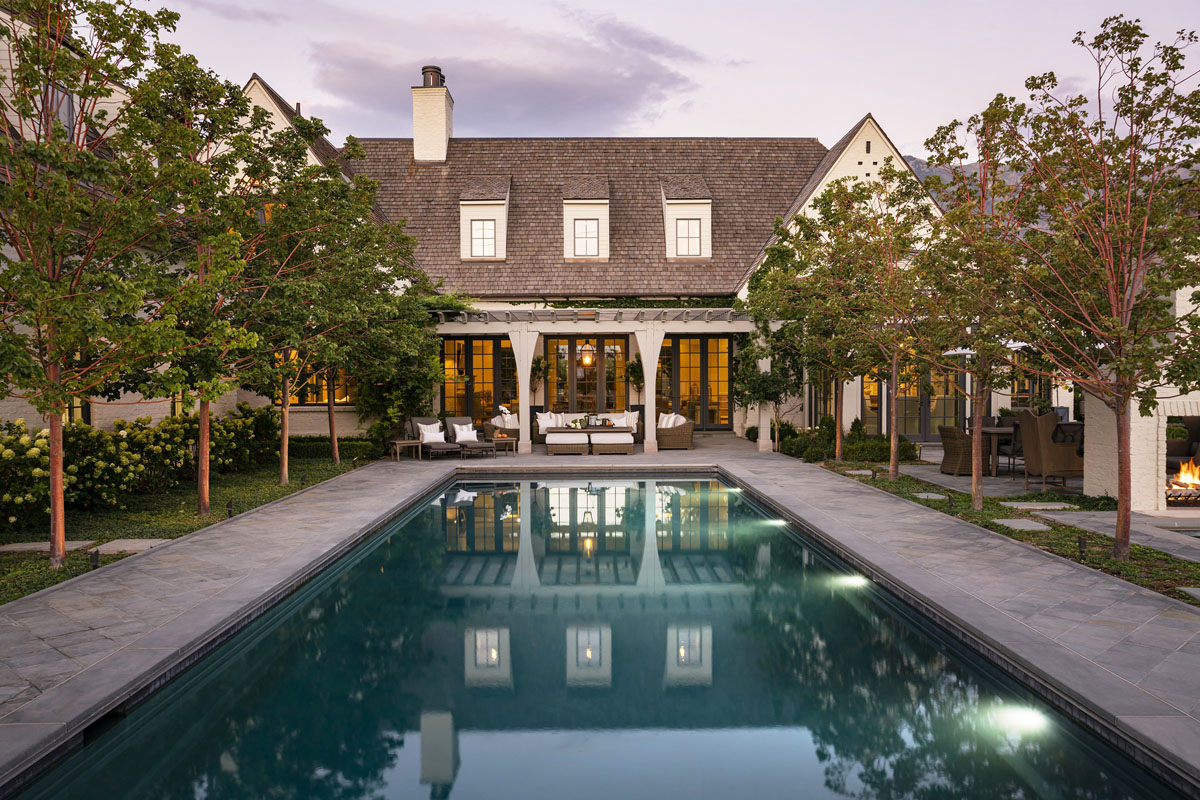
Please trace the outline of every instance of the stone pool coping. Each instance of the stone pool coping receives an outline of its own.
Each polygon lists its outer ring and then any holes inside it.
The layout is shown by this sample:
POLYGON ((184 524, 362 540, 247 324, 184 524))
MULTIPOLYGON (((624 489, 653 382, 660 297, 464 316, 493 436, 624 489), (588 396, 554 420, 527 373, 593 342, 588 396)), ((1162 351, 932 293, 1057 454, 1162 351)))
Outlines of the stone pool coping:
POLYGON ((35 694, 0 704, 0 798, 12 793, 80 743, 88 726, 145 698, 381 528, 408 512, 420 498, 457 477, 483 479, 499 475, 555 477, 695 473, 717 475, 732 483, 952 633, 1026 686, 1191 796, 1200 796, 1200 613, 1189 606, 831 472, 786 457, 730 450, 723 452, 661 454, 661 458, 596 457, 585 462, 543 457, 447 463, 381 462, 350 472, 164 545, 0 607, 0 671, 6 659, 21 664, 40 654, 50 659, 35 694))

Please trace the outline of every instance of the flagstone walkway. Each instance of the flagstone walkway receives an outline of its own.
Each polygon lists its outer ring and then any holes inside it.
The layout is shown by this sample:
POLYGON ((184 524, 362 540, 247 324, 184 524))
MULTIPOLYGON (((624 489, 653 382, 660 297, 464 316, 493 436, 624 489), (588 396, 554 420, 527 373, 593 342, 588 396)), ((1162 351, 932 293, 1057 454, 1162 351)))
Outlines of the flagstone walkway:
POLYGON ((502 456, 471 461, 378 462, 0 608, 0 792, 54 750, 74 742, 88 725, 162 684, 461 470, 478 475, 524 472, 601 475, 644 470, 657 476, 683 470, 716 469, 778 514, 792 520, 861 571, 949 629, 1056 705, 1198 796, 1200 784, 1200 613, 1194 608, 811 465, 777 455, 757 453, 753 445, 731 437, 698 438, 696 450, 622 456, 502 456))

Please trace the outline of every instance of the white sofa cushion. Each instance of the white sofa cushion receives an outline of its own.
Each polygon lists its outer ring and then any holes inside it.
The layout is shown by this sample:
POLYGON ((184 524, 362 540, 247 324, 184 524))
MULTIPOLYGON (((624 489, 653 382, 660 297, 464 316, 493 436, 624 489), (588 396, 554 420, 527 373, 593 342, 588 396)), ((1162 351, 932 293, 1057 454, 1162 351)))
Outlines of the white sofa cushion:
POLYGON ((661 428, 671 428, 680 426, 685 424, 687 421, 685 417, 679 414, 672 413, 664 415, 660 420, 658 427, 661 428))
POLYGON ((625 413, 623 423, 616 423, 632 428, 633 432, 636 433, 640 416, 637 412, 629 411, 625 413))
POLYGON ((546 439, 546 444, 585 444, 589 441, 587 433, 580 432, 578 433, 569 433, 555 432, 547 434, 546 439))
POLYGON ((562 426, 560 419, 561 415, 553 412, 537 412, 537 422, 540 434, 545 434, 549 428, 562 426))
POLYGON ((578 419, 583 419, 588 416, 588 412, 577 412, 571 413, 569 412, 560 414, 561 422, 561 427, 568 427, 571 422, 578 419))
POLYGON ((590 434, 592 443, 595 444, 632 444, 634 440, 632 433, 622 432, 598 432, 590 434))

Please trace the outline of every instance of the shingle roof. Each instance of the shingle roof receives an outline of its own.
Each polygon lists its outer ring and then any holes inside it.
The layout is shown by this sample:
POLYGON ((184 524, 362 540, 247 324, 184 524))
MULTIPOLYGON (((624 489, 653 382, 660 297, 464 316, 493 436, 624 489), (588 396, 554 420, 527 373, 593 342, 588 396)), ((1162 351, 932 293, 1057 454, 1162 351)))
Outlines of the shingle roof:
POLYGON ((562 196, 563 200, 609 200, 609 184, 607 175, 569 175, 564 178, 562 196))
POLYGON ((775 218, 784 214, 823 157, 826 149, 813 138, 548 138, 534 139, 451 138, 445 164, 414 165, 411 139, 362 139, 365 159, 346 165, 379 181, 379 203, 390 220, 407 220, 407 230, 417 238, 417 261, 431 277, 443 280, 446 287, 480 298, 700 296, 733 294, 772 230, 775 218), (510 175, 506 262, 494 264, 460 262, 459 200, 465 192, 486 175, 510 175), (610 256, 606 263, 564 263, 562 200, 578 176, 606 176, 609 202, 610 256), (689 177, 688 195, 704 189, 712 202, 712 259, 685 263, 666 259, 660 176, 689 177))
POLYGON ((660 175, 659 180, 663 195, 666 200, 704 200, 711 199, 711 193, 702 175, 694 174, 679 174, 675 175, 660 175))
POLYGON ((471 176, 465 182, 459 194, 459 199, 471 201, 502 200, 508 199, 510 180, 510 176, 471 176))

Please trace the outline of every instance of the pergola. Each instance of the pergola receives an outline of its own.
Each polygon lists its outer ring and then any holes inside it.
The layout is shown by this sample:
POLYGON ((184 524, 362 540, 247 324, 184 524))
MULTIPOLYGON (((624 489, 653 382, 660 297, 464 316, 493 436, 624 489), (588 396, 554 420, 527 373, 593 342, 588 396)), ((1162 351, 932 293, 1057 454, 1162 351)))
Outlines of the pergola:
MULTIPOLYGON (((667 334, 718 334, 753 333, 757 328, 749 316, 730 308, 573 308, 569 309, 515 309, 438 312, 437 332, 444 336, 489 336, 506 335, 510 339, 517 366, 520 428, 519 453, 531 453, 530 373, 538 339, 542 336, 614 334, 631 335, 636 339, 644 367, 646 387, 656 387, 659 356, 664 338, 667 334)), ((644 451, 648 453, 657 453, 655 391, 646 391, 644 451)), ((766 409, 759 408, 759 427, 770 424, 766 409)), ((759 450, 770 450, 770 437, 759 436, 759 450)))

